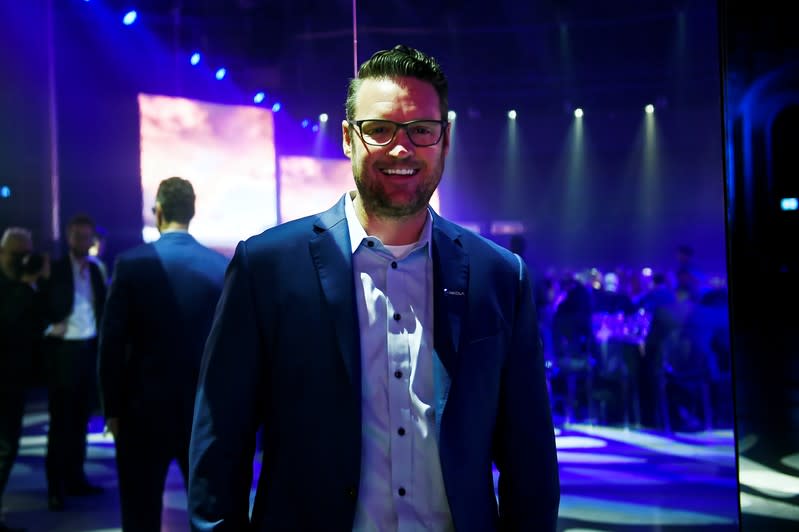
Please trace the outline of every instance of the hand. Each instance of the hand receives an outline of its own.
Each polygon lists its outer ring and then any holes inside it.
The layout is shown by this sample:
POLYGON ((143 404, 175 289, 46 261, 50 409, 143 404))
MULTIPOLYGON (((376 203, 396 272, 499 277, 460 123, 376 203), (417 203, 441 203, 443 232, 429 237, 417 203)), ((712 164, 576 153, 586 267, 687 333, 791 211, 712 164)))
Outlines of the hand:
POLYGON ((105 428, 105 433, 110 432, 115 440, 119 439, 118 438, 119 432, 119 426, 120 420, 116 417, 110 417, 112 418, 107 418, 105 428))
POLYGON ((66 320, 58 323, 52 324, 46 334, 48 337, 62 338, 64 337, 67 329, 66 320))

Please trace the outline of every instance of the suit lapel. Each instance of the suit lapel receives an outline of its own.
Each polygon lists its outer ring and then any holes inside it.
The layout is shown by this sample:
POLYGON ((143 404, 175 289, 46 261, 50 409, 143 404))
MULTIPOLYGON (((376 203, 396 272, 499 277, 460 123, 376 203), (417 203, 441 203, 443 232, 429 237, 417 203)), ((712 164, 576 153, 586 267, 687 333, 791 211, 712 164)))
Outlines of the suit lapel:
POLYGON ((467 307, 467 291, 469 272, 468 256, 458 242, 458 230, 434 214, 433 227, 433 266, 434 341, 433 374, 436 415, 436 436, 440 443, 441 425, 450 390, 451 376, 455 374, 458 361, 458 354, 467 307))
POLYGON ((462 334, 462 328, 467 308, 469 265, 468 258, 459 241, 457 229, 435 215, 433 229, 434 311, 434 342, 435 348, 448 372, 453 373, 462 334))
POLYGON ((352 256, 348 229, 344 212, 344 199, 331 209, 321 214, 315 225, 315 230, 319 234, 310 241, 310 250, 319 278, 322 290, 334 323, 339 346, 347 372, 353 385, 360 387, 360 346, 357 315, 354 298, 354 282, 352 274, 352 256))

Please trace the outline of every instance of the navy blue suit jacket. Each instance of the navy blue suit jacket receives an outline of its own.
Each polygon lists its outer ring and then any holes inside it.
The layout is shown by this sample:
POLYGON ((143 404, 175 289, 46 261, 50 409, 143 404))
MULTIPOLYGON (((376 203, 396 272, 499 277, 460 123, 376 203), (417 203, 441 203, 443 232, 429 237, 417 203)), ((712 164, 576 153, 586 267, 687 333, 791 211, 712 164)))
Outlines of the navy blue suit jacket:
POLYGON ((201 245, 186 232, 170 232, 162 235, 158 241, 136 247, 121 254, 116 261, 100 333, 98 373, 104 416, 110 417, 147 419, 148 424, 160 427, 181 427, 187 435, 193 412, 193 402, 203 349, 221 291, 228 260, 222 255, 201 245))
MULTIPOLYGON (((361 408, 359 335, 350 245, 343 200, 325 213, 281 225, 239 244, 228 271, 225 287, 205 352, 196 405, 190 453, 189 509, 194 530, 352 530, 360 476, 361 408), (248 514, 254 435, 261 422, 264 427, 262 468, 250 522, 248 514)), ((530 280, 522 260, 502 248, 435 215, 433 219, 434 318, 434 374, 438 444, 445 487, 456 530, 482 532, 501 529, 555 530, 559 491, 555 443, 530 280), (491 462, 499 468, 499 508, 494 491, 491 462)))

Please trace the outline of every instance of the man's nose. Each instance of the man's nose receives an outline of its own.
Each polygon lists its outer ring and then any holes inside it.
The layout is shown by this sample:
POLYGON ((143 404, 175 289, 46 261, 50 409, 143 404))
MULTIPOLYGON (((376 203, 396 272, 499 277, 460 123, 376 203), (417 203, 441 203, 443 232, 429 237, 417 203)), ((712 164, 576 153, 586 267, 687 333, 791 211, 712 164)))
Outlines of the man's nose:
POLYGON ((395 135, 392 148, 389 151, 389 155, 401 159, 407 158, 413 155, 415 146, 410 139, 407 130, 404 128, 400 128, 395 135))

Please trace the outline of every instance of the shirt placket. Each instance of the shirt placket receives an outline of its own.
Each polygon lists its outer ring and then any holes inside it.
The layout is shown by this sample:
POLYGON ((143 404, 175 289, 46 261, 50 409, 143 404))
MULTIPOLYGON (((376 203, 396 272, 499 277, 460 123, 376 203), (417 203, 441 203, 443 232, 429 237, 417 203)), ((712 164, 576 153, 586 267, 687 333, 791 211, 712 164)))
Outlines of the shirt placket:
POLYGON ((387 341, 389 385, 390 435, 390 453, 392 465, 392 492, 398 510, 405 505, 411 496, 411 478, 413 455, 412 431, 409 430, 412 412, 409 393, 411 374, 411 359, 409 350, 408 323, 414 323, 415 317, 407 309, 412 308, 407 303, 403 288, 401 261, 389 260, 386 271, 387 319, 387 341))

